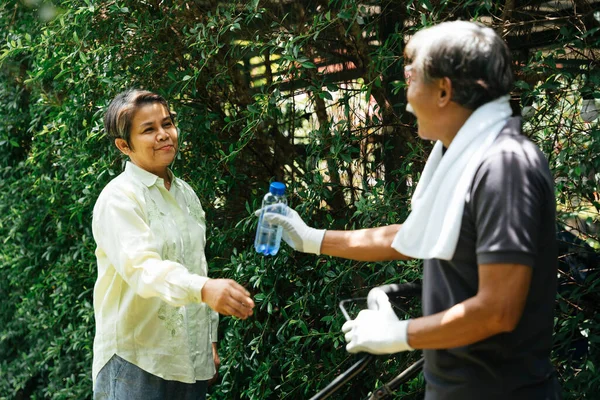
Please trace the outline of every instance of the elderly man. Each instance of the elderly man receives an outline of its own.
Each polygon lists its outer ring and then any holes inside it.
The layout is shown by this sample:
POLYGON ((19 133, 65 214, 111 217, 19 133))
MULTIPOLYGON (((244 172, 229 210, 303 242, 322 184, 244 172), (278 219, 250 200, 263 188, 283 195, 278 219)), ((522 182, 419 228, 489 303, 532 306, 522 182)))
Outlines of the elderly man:
POLYGON ((370 304, 378 303, 377 309, 363 310, 357 318, 343 325, 348 351, 386 354, 423 348, 425 360, 426 400, 560 399, 560 391, 550 358, 553 324, 553 309, 556 290, 557 256, 555 236, 555 203, 553 181, 546 159, 536 146, 521 134, 521 120, 512 116, 508 97, 513 81, 510 52, 505 43, 493 30, 478 23, 455 21, 440 24, 417 32, 406 46, 407 109, 417 117, 419 137, 436 142, 413 195, 411 214, 403 224, 351 231, 325 231, 308 227, 293 209, 285 216, 267 213, 266 220, 282 225, 286 242, 298 251, 367 261, 423 259, 423 317, 409 320, 399 320, 391 309, 386 294, 373 290, 369 295, 370 304))

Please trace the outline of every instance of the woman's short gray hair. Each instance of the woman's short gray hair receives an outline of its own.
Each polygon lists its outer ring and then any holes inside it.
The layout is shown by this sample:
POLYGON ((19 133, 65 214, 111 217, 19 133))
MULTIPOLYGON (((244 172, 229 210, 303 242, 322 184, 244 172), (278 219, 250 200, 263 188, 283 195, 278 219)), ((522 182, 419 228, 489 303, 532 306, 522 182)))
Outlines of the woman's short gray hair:
POLYGON ((510 92, 513 82, 513 75, 511 67, 511 53, 505 41, 492 29, 480 23, 464 21, 453 21, 443 23, 418 31, 409 41, 405 49, 405 57, 417 73, 421 75, 424 82, 429 82, 433 79, 447 77, 452 83, 452 100, 466 108, 475 109, 486 103, 510 92))
POLYGON ((148 104, 158 103, 163 105, 169 113, 174 122, 174 113, 171 112, 167 102, 162 96, 145 90, 135 89, 130 89, 118 94, 111 102, 108 107, 104 117, 104 124, 106 132, 112 140, 119 138, 124 139, 130 148, 131 147, 130 138, 130 133, 131 123, 136 111, 141 107, 148 104))

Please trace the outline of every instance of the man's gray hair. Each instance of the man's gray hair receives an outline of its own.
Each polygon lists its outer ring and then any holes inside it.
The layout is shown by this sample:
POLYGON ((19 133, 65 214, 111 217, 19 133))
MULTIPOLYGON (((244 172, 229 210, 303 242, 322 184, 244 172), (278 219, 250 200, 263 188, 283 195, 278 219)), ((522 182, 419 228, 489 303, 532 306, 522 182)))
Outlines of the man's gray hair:
POLYGON ((492 29, 480 23, 463 21, 453 21, 443 23, 418 31, 409 41, 405 49, 405 57, 411 64, 415 72, 420 75, 425 82, 429 82, 433 79, 448 77, 452 83, 452 101, 473 110, 486 103, 510 92, 513 82, 513 75, 511 67, 511 53, 505 41, 492 29))

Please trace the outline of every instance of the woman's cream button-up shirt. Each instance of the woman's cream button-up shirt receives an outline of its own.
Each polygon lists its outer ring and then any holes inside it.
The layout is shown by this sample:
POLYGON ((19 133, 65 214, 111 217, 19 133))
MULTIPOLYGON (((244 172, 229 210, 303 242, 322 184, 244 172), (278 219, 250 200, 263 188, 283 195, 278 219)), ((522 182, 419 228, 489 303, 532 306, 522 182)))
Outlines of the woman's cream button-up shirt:
POLYGON ((98 277, 94 289, 94 307, 96 323, 96 334, 94 342, 93 381, 101 369, 114 354, 163 379, 191 383, 212 378, 215 372, 211 343, 217 341, 218 314, 202 303, 201 290, 207 279, 207 262, 204 252, 206 229, 204 212, 197 196, 188 184, 173 176, 170 190, 166 189, 162 179, 128 162, 124 172, 108 184, 100 194, 93 211, 93 233, 97 246, 98 277))

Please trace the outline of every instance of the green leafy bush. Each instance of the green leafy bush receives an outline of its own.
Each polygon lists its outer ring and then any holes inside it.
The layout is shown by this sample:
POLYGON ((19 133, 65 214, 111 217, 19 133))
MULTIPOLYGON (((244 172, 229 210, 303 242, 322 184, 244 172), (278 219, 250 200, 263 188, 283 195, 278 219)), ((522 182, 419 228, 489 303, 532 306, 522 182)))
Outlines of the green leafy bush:
MULTIPOLYGON (((556 179, 560 221, 582 229, 575 234, 598 252, 598 182, 600 139, 597 122, 587 123, 578 118, 582 96, 597 96, 598 74, 584 67, 591 61, 588 49, 598 48, 598 28, 579 14, 568 14, 566 26, 556 32, 550 48, 530 51, 509 36, 522 26, 540 27, 539 9, 532 5, 509 9, 486 2, 381 2, 372 6, 349 0, 310 2, 210 2, 55 0, 4 1, 0 6, 0 154, 0 298, 0 399, 91 399, 91 364, 94 329, 92 290, 96 277, 93 239, 90 228, 92 208, 99 191, 122 170, 122 159, 104 136, 101 120, 105 106, 116 93, 133 86, 157 91, 172 102, 182 134, 182 149, 172 169, 195 188, 206 210, 209 227, 207 254, 212 276, 232 278, 247 285, 257 301, 256 316, 246 321, 222 317, 220 349, 222 360, 220 384, 212 389, 212 399, 303 399, 315 393, 354 361, 344 350, 338 301, 349 297, 364 296, 373 285, 420 280, 420 263, 361 263, 295 253, 285 246, 276 257, 259 257, 252 249, 256 221, 253 214, 272 179, 288 183, 291 203, 313 227, 346 229, 400 222, 406 217, 413 179, 417 179, 431 145, 416 139, 413 119, 405 113, 402 48, 407 35, 420 28, 443 20, 460 18, 499 22, 515 52, 518 81, 513 103, 535 106, 536 114, 527 122, 526 131, 547 153, 556 179), (564 68, 575 53, 583 53, 575 67, 564 68)), ((596 269, 579 281, 571 270, 560 273, 566 286, 557 301, 555 362, 568 399, 592 399, 599 388, 596 269), (584 332, 584 353, 574 352, 584 332)), ((415 360, 418 352, 382 359, 334 398, 364 395, 415 360)), ((424 387, 421 376, 402 387, 403 399, 422 398, 424 387)), ((419 315, 419 304, 410 304, 409 313, 419 315)))

